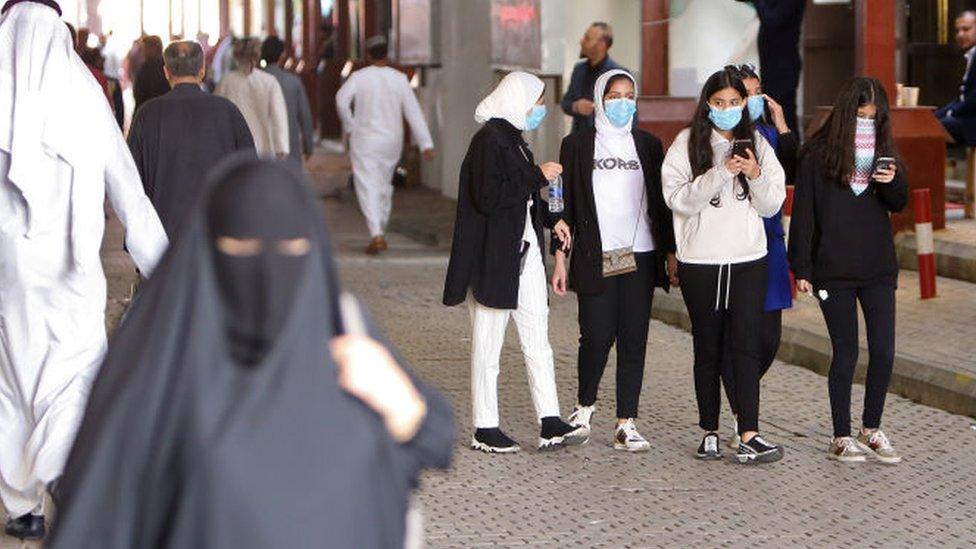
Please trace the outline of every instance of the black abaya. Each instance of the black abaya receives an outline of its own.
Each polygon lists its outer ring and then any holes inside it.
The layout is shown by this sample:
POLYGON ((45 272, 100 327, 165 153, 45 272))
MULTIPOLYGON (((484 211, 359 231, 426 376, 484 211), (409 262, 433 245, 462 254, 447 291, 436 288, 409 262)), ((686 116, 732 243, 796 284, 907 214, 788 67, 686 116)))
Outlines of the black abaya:
MULTIPOLYGON (((338 288, 325 227, 299 175, 280 163, 236 159, 217 171, 217 189, 235 183, 243 197, 236 211, 234 202, 218 203, 212 186, 194 211, 180 240, 174 243, 122 323, 93 388, 87 411, 59 488, 62 495, 51 547, 93 548, 194 547, 222 548, 307 547, 371 548, 402 547, 408 496, 422 468, 447 466, 452 450, 453 427, 449 405, 435 391, 414 380, 427 402, 428 413, 416 437, 405 445, 393 441, 377 413, 338 387, 329 339, 342 332, 338 313, 338 288), (288 230, 311 241, 311 249, 285 277, 294 283, 291 291, 270 289, 264 278, 274 267, 251 279, 255 304, 268 296, 266 312, 284 311, 278 322, 233 324, 227 320, 236 310, 221 286, 242 273, 238 265, 218 263, 212 233, 246 236, 246 229, 259 228, 258 238, 274 238, 269 216, 254 218, 247 180, 256 178, 275 183, 256 187, 265 196, 268 212, 279 217, 284 209, 296 223, 288 230), (252 364, 236 360, 228 334, 231 329, 264 339, 252 364)), ((252 256, 256 264, 282 259, 252 256)))

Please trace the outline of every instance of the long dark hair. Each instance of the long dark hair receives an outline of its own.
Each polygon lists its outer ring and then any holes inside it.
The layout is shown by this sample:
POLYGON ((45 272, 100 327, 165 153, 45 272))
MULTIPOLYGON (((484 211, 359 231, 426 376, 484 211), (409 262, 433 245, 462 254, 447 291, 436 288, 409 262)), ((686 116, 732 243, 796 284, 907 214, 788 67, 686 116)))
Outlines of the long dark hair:
MULTIPOLYGON (((758 159, 753 137, 754 126, 746 110, 745 102, 748 96, 739 71, 732 68, 726 68, 711 75, 705 82, 694 114, 688 126, 690 130, 688 145, 688 155, 693 177, 698 177, 713 168, 713 154, 711 142, 711 134, 713 126, 709 118, 710 107, 709 102, 710 97, 723 89, 732 88, 742 97, 743 115, 739 123, 732 131, 734 139, 748 140, 751 149, 758 159)), ((749 185, 744 175, 740 174, 738 178, 743 193, 735 197, 743 201, 749 197, 749 185)), ((713 199, 713 206, 719 206, 718 202, 713 199)))
MULTIPOLYGON (((857 109, 862 106, 872 104, 876 107, 875 124, 875 157, 888 156, 898 159, 897 151, 892 137, 887 94, 878 80, 872 77, 854 77, 847 82, 838 94, 830 114, 823 124, 804 146, 801 155, 818 154, 824 168, 824 174, 828 180, 843 184, 847 184, 854 169, 854 149, 857 109)), ((902 163, 898 160, 899 169, 902 163)))

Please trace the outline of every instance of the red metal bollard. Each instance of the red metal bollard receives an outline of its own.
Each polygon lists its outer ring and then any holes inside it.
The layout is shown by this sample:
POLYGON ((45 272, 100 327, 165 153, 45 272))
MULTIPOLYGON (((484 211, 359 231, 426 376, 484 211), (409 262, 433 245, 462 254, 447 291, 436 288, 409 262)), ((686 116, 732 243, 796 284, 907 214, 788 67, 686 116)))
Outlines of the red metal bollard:
MULTIPOLYGON (((785 237, 788 241, 794 196, 795 187, 792 185, 786 185, 786 196, 782 210, 783 214, 782 219, 785 237)), ((791 288, 792 296, 794 300, 797 298, 797 290, 793 273, 790 271, 789 276, 791 288)))
POLYGON ((929 299, 936 296, 936 269, 934 251, 934 240, 931 216, 931 205, 930 190, 926 188, 912 190, 915 222, 916 242, 918 258, 918 267, 921 299, 929 299))

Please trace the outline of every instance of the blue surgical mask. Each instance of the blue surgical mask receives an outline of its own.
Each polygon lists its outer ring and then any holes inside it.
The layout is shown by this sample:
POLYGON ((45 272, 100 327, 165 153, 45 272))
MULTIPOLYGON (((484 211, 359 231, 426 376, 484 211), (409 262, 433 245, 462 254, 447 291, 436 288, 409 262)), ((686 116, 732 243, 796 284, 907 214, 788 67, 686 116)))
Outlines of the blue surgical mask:
POLYGON ((751 120, 755 121, 762 117, 765 109, 765 96, 756 94, 747 98, 747 105, 751 120))
POLYGON ((532 108, 526 118, 526 130, 531 131, 537 129, 541 124, 547 113, 546 107, 543 105, 534 105, 532 108))
POLYGON ((608 100, 604 102, 604 110, 608 119, 615 127, 622 128, 628 125, 631 121, 637 109, 635 100, 624 98, 608 100))
POLYGON ((741 120, 743 108, 742 106, 729 107, 724 110, 719 110, 713 106, 709 106, 710 111, 709 116, 710 121, 720 130, 726 131, 731 130, 737 126, 741 120))

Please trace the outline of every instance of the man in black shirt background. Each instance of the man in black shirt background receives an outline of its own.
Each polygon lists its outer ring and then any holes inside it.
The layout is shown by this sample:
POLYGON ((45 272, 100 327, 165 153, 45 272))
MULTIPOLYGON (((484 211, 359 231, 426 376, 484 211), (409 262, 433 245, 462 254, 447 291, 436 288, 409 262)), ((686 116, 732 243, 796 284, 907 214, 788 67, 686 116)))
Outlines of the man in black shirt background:
POLYGON ((594 111, 593 92, 595 83, 598 77, 605 72, 614 69, 623 69, 607 53, 613 43, 613 31, 609 24, 602 22, 593 22, 584 34, 580 42, 581 49, 580 58, 585 60, 577 63, 573 70, 568 89, 561 102, 561 107, 566 114, 573 116, 572 132, 594 127, 594 111))

